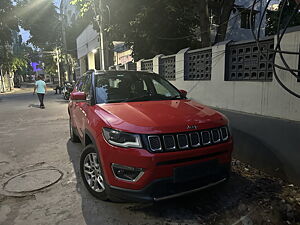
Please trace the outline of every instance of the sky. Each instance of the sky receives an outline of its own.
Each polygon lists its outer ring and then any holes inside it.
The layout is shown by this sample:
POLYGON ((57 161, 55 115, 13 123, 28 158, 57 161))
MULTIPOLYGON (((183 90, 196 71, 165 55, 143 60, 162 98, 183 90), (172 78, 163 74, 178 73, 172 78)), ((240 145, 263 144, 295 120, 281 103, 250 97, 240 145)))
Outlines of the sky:
MULTIPOLYGON (((22 41, 25 42, 30 38, 30 33, 27 31, 21 28, 20 29, 20 33, 22 36, 22 41)), ((61 0, 53 0, 54 4, 58 7, 59 7, 61 0)), ((52 0, 48 0, 50 1, 52 0)))

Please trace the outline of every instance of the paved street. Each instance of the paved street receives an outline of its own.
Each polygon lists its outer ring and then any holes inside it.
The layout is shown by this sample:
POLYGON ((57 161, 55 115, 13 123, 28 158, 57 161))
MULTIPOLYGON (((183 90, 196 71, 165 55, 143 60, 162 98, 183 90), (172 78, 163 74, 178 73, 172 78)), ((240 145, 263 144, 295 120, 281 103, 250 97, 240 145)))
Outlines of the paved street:
POLYGON ((9 94, 0 94, 0 182, 1 186, 0 199, 0 225, 7 225, 55 225, 83 225, 118 224, 122 225, 163 224, 231 224, 235 225, 246 224, 300 224, 300 192, 298 188, 266 175, 238 161, 234 161, 233 168, 234 172, 231 181, 224 186, 216 187, 210 190, 171 200, 153 204, 117 203, 105 202, 97 200, 90 195, 84 187, 79 174, 79 159, 81 148, 81 144, 74 144, 69 141, 67 102, 62 97, 51 92, 45 98, 46 110, 39 109, 37 96, 28 89, 9 94), (63 173, 62 178, 52 185, 39 191, 22 193, 15 196, 3 190, 3 186, 10 177, 23 172, 42 169, 57 169, 63 173))

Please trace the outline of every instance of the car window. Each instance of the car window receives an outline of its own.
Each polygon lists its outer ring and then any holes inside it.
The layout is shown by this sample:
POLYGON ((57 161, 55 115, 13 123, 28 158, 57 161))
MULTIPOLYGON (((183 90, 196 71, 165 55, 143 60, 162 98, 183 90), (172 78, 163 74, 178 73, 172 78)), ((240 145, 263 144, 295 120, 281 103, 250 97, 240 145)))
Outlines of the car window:
POLYGON ((83 77, 79 78, 79 79, 76 85, 76 89, 77 91, 81 91, 82 90, 83 82, 83 77))
POLYGON ((165 96, 171 96, 171 94, 169 90, 164 86, 160 83, 159 83, 155 80, 153 80, 153 84, 157 94, 159 94, 165 96))
POLYGON ((87 94, 91 93, 90 92, 91 84, 91 75, 89 74, 85 76, 84 79, 82 87, 82 90, 81 91, 86 93, 87 94))
POLYGON ((151 73, 133 72, 115 71, 104 74, 95 75, 96 102, 99 103, 129 102, 138 101, 146 101, 169 100, 182 98, 179 91, 167 81, 159 76, 151 73))

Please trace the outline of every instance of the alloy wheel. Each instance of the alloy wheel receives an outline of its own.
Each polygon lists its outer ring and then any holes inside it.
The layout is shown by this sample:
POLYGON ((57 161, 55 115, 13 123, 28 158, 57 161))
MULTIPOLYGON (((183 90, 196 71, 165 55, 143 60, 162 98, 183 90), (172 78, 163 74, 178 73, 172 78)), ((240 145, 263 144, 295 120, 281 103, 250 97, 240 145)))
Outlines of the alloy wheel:
POLYGON ((85 156, 83 168, 84 172, 84 176, 87 182, 91 189, 92 189, 96 192, 100 193, 104 191, 105 189, 104 181, 100 165, 98 159, 97 154, 95 153, 90 153, 85 156))

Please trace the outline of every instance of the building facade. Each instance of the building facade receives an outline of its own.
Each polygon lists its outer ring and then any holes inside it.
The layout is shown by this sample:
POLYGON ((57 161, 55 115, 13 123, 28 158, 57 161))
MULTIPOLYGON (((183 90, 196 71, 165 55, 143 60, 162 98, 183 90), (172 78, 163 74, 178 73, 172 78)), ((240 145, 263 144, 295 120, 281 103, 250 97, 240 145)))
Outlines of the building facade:
MULTIPOLYGON (((228 22, 227 34, 226 35, 226 40, 239 41, 253 39, 250 22, 251 12, 253 1, 251 0, 235 0, 235 5, 228 22)), ((253 14, 252 24, 253 22, 253 27, 258 28, 262 15, 268 1, 258 1, 254 8, 253 14)), ((260 33, 260 37, 265 37, 266 19, 265 16, 262 20, 260 33)), ((272 0, 269 5, 269 10, 278 10, 278 6, 279 0, 272 0)), ((254 30, 257 32, 257 29, 254 30)))

